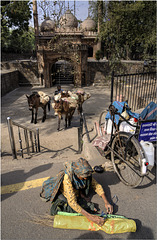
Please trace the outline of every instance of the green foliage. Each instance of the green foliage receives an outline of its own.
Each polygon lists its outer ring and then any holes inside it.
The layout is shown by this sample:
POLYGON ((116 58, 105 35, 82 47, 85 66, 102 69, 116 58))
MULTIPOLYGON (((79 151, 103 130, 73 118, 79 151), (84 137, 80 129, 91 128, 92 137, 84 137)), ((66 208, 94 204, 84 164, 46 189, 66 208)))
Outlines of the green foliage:
MULTIPOLYGON (((104 47, 107 53, 107 58, 109 59, 113 58, 120 59, 124 59, 141 60, 148 56, 151 57, 156 55, 156 2, 154 1, 104 1, 103 14, 103 22, 100 29, 100 33, 99 38, 103 41, 104 47)), ((92 3, 91 6, 96 17, 98 11, 97 8, 96 3, 92 3)))
POLYGON ((103 57, 103 52, 101 50, 97 50, 96 55, 95 53, 96 60, 100 61, 99 60, 103 57))
POLYGON ((2 51, 7 52, 15 52, 17 53, 30 52, 34 50, 34 30, 30 28, 29 30, 29 21, 31 18, 31 2, 29 1, 2 1, 1 4, 1 47, 2 51))
POLYGON ((91 18, 95 21, 97 27, 98 23, 98 11, 100 11, 100 16, 102 23, 105 18, 105 16, 106 2, 104 1, 95 1, 91 0, 93 1, 89 1, 89 13, 91 18))
POLYGON ((14 27, 18 29, 19 30, 28 30, 29 22, 29 21, 31 18, 31 11, 30 9, 31 5, 30 1, 3 1, 2 4, 2 14, 6 22, 8 27, 12 28, 14 27))
POLYGON ((20 32, 15 30, 11 32, 10 43, 8 50, 12 52, 19 53, 32 53, 35 49, 35 37, 34 30, 31 26, 28 31, 25 30, 20 32))

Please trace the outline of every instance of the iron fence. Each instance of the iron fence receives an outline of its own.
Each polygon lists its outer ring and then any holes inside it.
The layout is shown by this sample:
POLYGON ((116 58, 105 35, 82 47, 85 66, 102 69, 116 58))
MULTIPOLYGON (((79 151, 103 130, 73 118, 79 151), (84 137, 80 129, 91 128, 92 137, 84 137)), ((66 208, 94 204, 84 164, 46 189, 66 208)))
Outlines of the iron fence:
POLYGON ((156 101, 156 72, 147 72, 130 74, 114 75, 114 71, 112 74, 111 87, 111 103, 114 101, 127 101, 130 108, 134 111, 141 108, 145 108, 151 101, 156 101))
POLYGON ((15 137, 13 127, 13 125, 17 127, 18 133, 18 140, 20 148, 20 153, 22 158, 24 158, 24 151, 26 148, 26 152, 29 156, 30 154, 30 149, 32 153, 34 153, 36 149, 36 152, 40 152, 40 148, 39 133, 39 129, 33 130, 26 127, 13 121, 9 116, 7 119, 9 135, 11 147, 13 159, 17 159, 17 153, 15 141, 15 137), (23 148, 23 141, 22 132, 23 132, 25 144, 25 148, 23 148))

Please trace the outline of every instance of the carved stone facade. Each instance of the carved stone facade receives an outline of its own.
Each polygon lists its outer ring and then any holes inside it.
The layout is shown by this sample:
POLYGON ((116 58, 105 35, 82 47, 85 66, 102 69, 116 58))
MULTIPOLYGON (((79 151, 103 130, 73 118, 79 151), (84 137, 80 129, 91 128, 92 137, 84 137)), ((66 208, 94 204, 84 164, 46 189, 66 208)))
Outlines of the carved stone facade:
POLYGON ((38 65, 38 69, 40 84, 46 87, 51 87, 53 83, 52 80, 52 66, 59 60, 65 60, 69 62, 72 66, 73 70, 74 84, 76 86, 82 86, 82 84, 86 85, 91 81, 88 77, 87 70, 87 63, 88 57, 96 58, 95 57, 97 50, 100 50, 100 44, 97 39, 97 33, 93 29, 95 26, 91 19, 87 19, 82 23, 80 27, 77 27, 78 23, 74 15, 68 10, 61 18, 59 27, 56 28, 53 21, 48 18, 42 23, 36 34, 37 55, 38 65))

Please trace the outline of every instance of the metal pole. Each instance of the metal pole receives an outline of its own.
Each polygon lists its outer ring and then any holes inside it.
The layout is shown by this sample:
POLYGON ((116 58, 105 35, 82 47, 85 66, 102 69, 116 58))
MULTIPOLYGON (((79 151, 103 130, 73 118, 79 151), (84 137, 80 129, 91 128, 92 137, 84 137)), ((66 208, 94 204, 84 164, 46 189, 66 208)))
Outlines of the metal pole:
POLYGON ((29 145, 28 134, 27 130, 25 128, 24 130, 25 142, 26 144, 27 154, 30 155, 29 145))
POLYGON ((86 120, 84 114, 82 112, 82 116, 84 124, 85 129, 87 136, 88 142, 90 143, 91 142, 90 139, 88 130, 86 120))
POLYGON ((76 18, 76 11, 75 0, 74 1, 74 15, 76 18))
POLYGON ((35 143, 36 152, 38 152, 37 145, 36 133, 34 133, 34 137, 35 143))
POLYGON ((32 147, 32 151, 34 154, 34 149, 33 138, 32 131, 28 132, 30 133, 30 139, 32 147))
POLYGON ((81 153, 82 151, 82 147, 83 143, 82 139, 83 125, 83 117, 81 116, 83 116, 81 113, 80 118, 80 125, 78 129, 78 153, 81 153))
POLYGON ((20 127, 18 127, 19 141, 20 145, 20 149, 22 158, 24 157, 23 154, 22 142, 20 130, 20 127))
POLYGON ((112 105, 113 102, 113 92, 114 78, 114 71, 112 71, 111 85, 111 98, 110 100, 112 105))
POLYGON ((40 153, 40 146, 39 133, 39 128, 36 129, 37 133, 37 140, 38 150, 40 153))
POLYGON ((16 150, 14 137, 12 123, 12 121, 10 117, 7 118, 8 128, 9 134, 11 147, 13 159, 17 159, 17 155, 16 150))
POLYGON ((81 134, 81 130, 79 126, 78 128, 78 154, 80 154, 82 150, 81 147, 81 143, 82 139, 81 134))

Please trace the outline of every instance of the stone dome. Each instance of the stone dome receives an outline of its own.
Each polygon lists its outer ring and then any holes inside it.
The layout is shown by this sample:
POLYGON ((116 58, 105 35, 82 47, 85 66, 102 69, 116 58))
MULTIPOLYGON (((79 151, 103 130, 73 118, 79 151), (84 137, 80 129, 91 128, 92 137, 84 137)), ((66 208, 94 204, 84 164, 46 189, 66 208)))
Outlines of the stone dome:
POLYGON ((60 26, 63 27, 69 27, 76 28, 78 26, 78 22, 76 18, 71 12, 70 10, 67 10, 64 15, 60 18, 60 26))
POLYGON ((46 17, 46 18, 42 23, 40 27, 40 29, 42 32, 49 31, 53 31, 55 27, 55 24, 53 20, 52 20, 48 17, 46 17))
POLYGON ((88 19, 85 19, 82 23, 80 27, 84 30, 91 31, 93 31, 96 27, 95 21, 93 20, 89 17, 86 18, 88 19))

